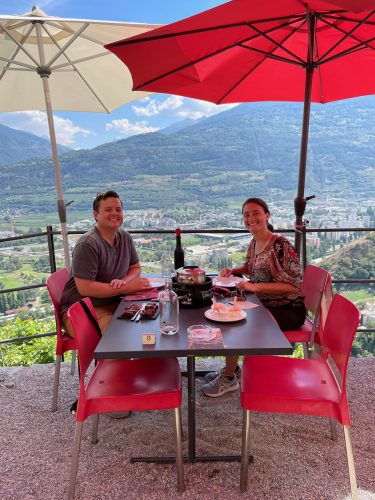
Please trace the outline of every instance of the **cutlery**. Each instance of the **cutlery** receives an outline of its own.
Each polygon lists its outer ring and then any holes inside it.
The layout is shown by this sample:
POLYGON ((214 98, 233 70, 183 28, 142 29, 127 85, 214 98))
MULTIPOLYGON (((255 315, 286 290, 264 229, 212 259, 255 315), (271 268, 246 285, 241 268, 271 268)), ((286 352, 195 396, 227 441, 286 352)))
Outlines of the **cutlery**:
POLYGON ((142 317, 142 312, 145 310, 146 304, 147 303, 143 304, 141 308, 138 312, 138 316, 136 317, 134 321, 137 322, 139 322, 140 321, 142 317))
POLYGON ((130 319, 130 321, 134 321, 140 316, 141 310, 143 308, 140 308, 130 319))

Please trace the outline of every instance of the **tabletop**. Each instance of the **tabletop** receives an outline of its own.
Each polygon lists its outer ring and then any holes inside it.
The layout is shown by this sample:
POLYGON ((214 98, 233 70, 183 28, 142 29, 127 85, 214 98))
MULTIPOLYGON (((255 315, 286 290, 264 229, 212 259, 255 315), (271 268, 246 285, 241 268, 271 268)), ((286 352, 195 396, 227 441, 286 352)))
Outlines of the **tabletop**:
POLYGON ((172 336, 163 335, 160 331, 159 318, 153 320, 143 319, 139 323, 128 320, 118 318, 129 303, 122 300, 117 309, 105 333, 101 339, 95 351, 95 359, 113 358, 150 357, 176 356, 181 357, 190 356, 253 355, 260 355, 273 354, 284 355, 293 353, 293 348, 282 333, 274 319, 254 294, 248 296, 249 301, 259 306, 246 310, 247 315, 245 319, 233 322, 215 322, 208 319, 204 316, 207 306, 194 309, 180 308, 180 325, 178 333, 172 336), (221 329, 223 342, 219 345, 210 345, 196 348, 188 346, 187 329, 190 325, 203 323, 221 329), (152 345, 142 345, 142 334, 156 334, 156 343, 152 345))

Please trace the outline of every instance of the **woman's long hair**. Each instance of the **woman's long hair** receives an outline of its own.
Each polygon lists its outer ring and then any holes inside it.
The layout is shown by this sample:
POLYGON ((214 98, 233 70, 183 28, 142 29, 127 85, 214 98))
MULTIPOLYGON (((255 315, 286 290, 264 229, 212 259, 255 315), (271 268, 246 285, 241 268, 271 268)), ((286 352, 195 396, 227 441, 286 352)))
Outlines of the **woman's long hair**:
MULTIPOLYGON (((266 214, 270 214, 270 211, 267 204, 264 200, 260 198, 252 197, 253 198, 249 198, 243 203, 242 208, 242 212, 243 214, 244 208, 247 204, 252 203, 259 205, 264 211, 266 214)), ((274 228, 273 225, 268 222, 267 223, 267 229, 272 232, 274 232, 274 228)))

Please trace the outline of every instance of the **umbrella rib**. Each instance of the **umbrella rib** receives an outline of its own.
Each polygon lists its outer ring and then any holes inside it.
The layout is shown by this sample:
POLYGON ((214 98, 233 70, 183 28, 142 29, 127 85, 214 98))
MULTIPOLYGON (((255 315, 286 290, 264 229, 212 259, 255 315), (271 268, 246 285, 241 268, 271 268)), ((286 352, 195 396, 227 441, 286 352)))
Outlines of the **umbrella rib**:
MULTIPOLYGON (((137 35, 137 38, 133 37, 130 39, 121 40, 117 42, 112 42, 110 47, 118 47, 127 45, 138 44, 144 42, 151 42, 158 40, 169 38, 185 36, 190 35, 203 33, 211 31, 215 31, 227 29, 237 28, 248 24, 245 20, 240 22, 216 26, 193 29, 174 33, 167 33, 153 36, 149 36, 148 38, 137 35)), ((288 20, 288 24, 297 20, 301 20, 301 15, 291 15, 289 16, 285 16, 274 18, 270 18, 254 21, 253 20, 253 24, 260 24, 265 22, 269 22, 278 21, 288 20)), ((279 27, 272 29, 278 29, 279 27)))
MULTIPOLYGON (((246 24, 259 34, 262 37, 268 40, 279 47, 282 51, 283 50, 292 57, 293 57, 299 61, 301 62, 299 63, 305 64, 305 61, 285 47, 280 43, 274 40, 274 39, 267 35, 267 33, 260 30, 255 26, 251 23, 246 23, 246 24)), ((293 31, 294 34, 306 21, 303 21, 300 26, 293 31)), ((280 28, 279 26, 278 29, 280 28)))
POLYGON ((62 47, 59 46, 52 34, 50 34, 46 27, 42 24, 42 26, 44 30, 53 42, 59 49, 59 50, 50 60, 47 65, 49 68, 66 50, 81 34, 88 26, 88 24, 83 25, 79 30, 75 32, 72 38, 62 47))
MULTIPOLYGON (((108 43, 104 40, 100 40, 92 37, 86 34, 81 34, 81 37, 89 41, 99 45, 100 45, 102 48, 105 43, 108 43)), ((57 23, 50 21, 46 21, 45 25, 46 24, 54 28, 62 28, 57 23)), ((69 33, 74 34, 75 32, 73 29, 68 27, 69 26, 64 26, 64 30, 69 33)))
POLYGON ((362 42, 352 47, 326 59, 325 60, 320 62, 320 65, 325 64, 339 58, 346 56, 364 49, 368 47, 368 46, 371 42, 375 41, 375 36, 374 36, 369 39, 362 42))
POLYGON ((64 63, 59 64, 50 68, 52 70, 57 70, 71 66, 75 64, 79 64, 79 63, 102 57, 112 55, 112 53, 108 51, 96 54, 86 57, 72 61, 71 61, 64 63))
MULTIPOLYGON (((252 73, 263 63, 265 59, 262 59, 238 81, 237 81, 235 85, 230 89, 218 100, 217 104, 221 104, 224 99, 237 87, 252 73)), ((303 24, 307 22, 306 21, 305 19, 304 22, 298 26, 295 30, 290 32, 284 39, 281 43, 284 43, 294 34, 296 30, 300 29, 303 24)), ((293 61, 290 62, 293 64, 298 64, 297 62, 293 61)), ((274 47, 273 51, 276 50, 277 47, 274 47)), ((268 56, 270 56, 270 53, 267 53, 268 56)))
MULTIPOLYGON (((33 25, 28 32, 22 39, 22 43, 21 43, 13 36, 9 30, 8 30, 3 26, 1 26, 1 28, 12 40, 18 47, 18 49, 23 51, 31 60, 38 68, 39 65, 36 59, 26 50, 22 44, 28 37, 33 29, 33 25)), ((17 55, 18 51, 16 52, 15 52, 14 56, 17 55)), ((20 65, 22 64, 20 63, 16 63, 20 65)))
MULTIPOLYGON (((106 113, 110 113, 110 111, 99 96, 92 87, 76 66, 79 61, 71 61, 68 55, 66 54, 65 49, 74 41, 77 37, 70 41, 71 43, 67 44, 62 48, 60 46, 58 42, 52 37, 50 38, 59 50, 58 55, 66 58, 68 62, 64 66, 68 64, 73 67, 74 70, 84 83, 99 103, 102 106, 106 113)), ((61 65, 54 68, 49 67, 51 71, 61 68, 61 65)), ((56 60, 56 57, 52 59, 56 60)), ((85 29, 88 25, 83 28, 85 29)), ((48 35, 50 35, 47 30, 48 35)))
MULTIPOLYGON (((222 48, 216 51, 189 62, 189 63, 183 65, 173 69, 172 70, 157 76, 152 79, 142 83, 133 88, 133 90, 139 90, 143 87, 154 83, 160 80, 178 72, 191 67, 207 59, 217 55, 223 52, 231 49, 236 46, 244 47, 249 49, 249 47, 240 45, 243 43, 248 42, 254 39, 255 37, 249 37, 239 42, 235 42, 228 46, 222 48)), ((289 18, 288 22, 278 26, 270 29, 268 33, 276 30, 282 27, 290 25, 293 21, 289 18)), ((301 64, 296 61, 290 60, 286 58, 281 58, 280 56, 280 60, 294 64, 301 64)), ((282 41, 284 42, 295 32, 293 31, 282 41)), ((241 26, 247 25, 247 23, 241 23, 241 26)), ((256 50, 260 53, 260 48, 256 50)), ((257 33, 256 37, 261 36, 257 33)), ((262 51, 263 54, 269 54, 262 51)), ((299 20, 302 18, 299 16, 299 20)), ((301 27, 299 25, 298 29, 301 27)))
MULTIPOLYGON (((353 28, 347 32, 345 30, 339 29, 340 32, 344 33, 344 36, 338 41, 319 58, 316 62, 318 65, 322 61, 324 61, 328 54, 330 54, 333 50, 344 42, 348 37, 352 37, 352 35, 356 30, 366 22, 369 17, 373 15, 375 11, 372 11, 364 18, 359 22, 358 21, 354 27, 353 25, 353 28)), ((336 27, 333 23, 327 21, 322 18, 320 18, 321 21, 330 26, 333 28, 337 28, 336 27)), ((353 37, 356 41, 362 41, 359 39, 356 38, 358 37, 353 37)))

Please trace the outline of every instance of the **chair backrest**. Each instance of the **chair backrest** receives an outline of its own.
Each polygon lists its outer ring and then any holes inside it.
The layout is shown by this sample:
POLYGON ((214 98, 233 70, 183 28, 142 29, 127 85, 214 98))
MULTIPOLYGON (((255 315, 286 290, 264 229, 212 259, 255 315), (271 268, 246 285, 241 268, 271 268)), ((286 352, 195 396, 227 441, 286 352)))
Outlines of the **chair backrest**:
POLYGON ((350 301, 339 294, 335 294, 329 309, 323 333, 322 345, 323 349, 323 355, 329 355, 333 360, 341 376, 343 389, 346 383, 346 371, 351 349, 361 316, 359 309, 350 301))
MULTIPOLYGON (((68 313, 68 317, 71 323, 74 333, 77 346, 81 373, 80 381, 83 381, 87 370, 93 359, 95 349, 100 339, 100 336, 94 325, 84 310, 79 301, 78 301, 69 308, 68 313)), ((89 298, 85 298, 84 301, 91 312, 93 317, 97 319, 96 313, 91 301, 89 298)))
POLYGON ((56 320, 59 330, 60 328, 60 319, 59 314, 60 306, 60 302, 64 287, 68 279, 69 275, 68 269, 64 268, 57 271, 49 276, 46 281, 46 285, 54 308, 56 320))
POLYGON ((301 286, 301 290, 305 297, 305 303, 306 309, 314 315, 319 314, 320 310, 321 303, 329 272, 317 266, 313 265, 308 265, 305 269, 301 286))

